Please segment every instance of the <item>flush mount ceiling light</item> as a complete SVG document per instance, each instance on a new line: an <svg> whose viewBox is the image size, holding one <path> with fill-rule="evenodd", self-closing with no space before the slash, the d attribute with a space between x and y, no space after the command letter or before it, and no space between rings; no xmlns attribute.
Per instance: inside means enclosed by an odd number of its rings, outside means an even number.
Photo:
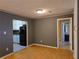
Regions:
<svg viewBox="0 0 79 59"><path fill-rule="evenodd" d="M42 14L46 13L46 10L42 9L39 9L37 10L36 11L37 14Z"/></svg>

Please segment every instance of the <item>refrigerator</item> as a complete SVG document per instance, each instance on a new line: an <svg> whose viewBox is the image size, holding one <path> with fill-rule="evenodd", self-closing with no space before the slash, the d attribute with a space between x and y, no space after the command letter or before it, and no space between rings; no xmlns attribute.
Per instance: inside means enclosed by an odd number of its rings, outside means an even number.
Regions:
<svg viewBox="0 0 79 59"><path fill-rule="evenodd" d="M27 38L26 31L26 25L24 25L20 27L20 45L22 46L26 46L27 44L27 43L26 40L27 42L26 36Z"/></svg>

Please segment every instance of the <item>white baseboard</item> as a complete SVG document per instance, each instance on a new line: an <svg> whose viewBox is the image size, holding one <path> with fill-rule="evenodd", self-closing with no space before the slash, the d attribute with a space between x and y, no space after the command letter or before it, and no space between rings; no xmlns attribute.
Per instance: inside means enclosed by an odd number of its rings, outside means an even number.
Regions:
<svg viewBox="0 0 79 59"><path fill-rule="evenodd" d="M1 59L3 59L15 53L13 52L9 54L0 58Z"/></svg>
<svg viewBox="0 0 79 59"><path fill-rule="evenodd" d="M57 49L59 47L48 46L49 45L37 44L36 43L29 46L35 45L40 46L41 46L49 48L56 48Z"/></svg>
<svg viewBox="0 0 79 59"><path fill-rule="evenodd" d="M31 45L27 46L24 48L16 52L13 52L2 57L0 59L3 59L7 57L20 51L24 49L33 45L32 43Z"/></svg>

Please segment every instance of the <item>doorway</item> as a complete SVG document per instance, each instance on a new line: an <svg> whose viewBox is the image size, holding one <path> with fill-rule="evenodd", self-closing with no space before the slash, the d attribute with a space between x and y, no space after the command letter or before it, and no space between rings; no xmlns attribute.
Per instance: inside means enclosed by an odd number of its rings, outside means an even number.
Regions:
<svg viewBox="0 0 79 59"><path fill-rule="evenodd" d="M25 21L24 21L13 19L13 52L16 52L25 48L26 48L26 47L28 44L28 23Z"/></svg>
<svg viewBox="0 0 79 59"><path fill-rule="evenodd" d="M57 19L57 45L60 49L61 48L72 50L72 18L60 18L62 19Z"/></svg>

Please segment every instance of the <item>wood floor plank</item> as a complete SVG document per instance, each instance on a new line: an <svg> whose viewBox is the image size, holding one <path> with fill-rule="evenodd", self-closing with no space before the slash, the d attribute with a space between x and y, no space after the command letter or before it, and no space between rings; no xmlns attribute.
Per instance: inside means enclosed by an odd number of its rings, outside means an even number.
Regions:
<svg viewBox="0 0 79 59"><path fill-rule="evenodd" d="M22 50L23 51L20 51L12 55L5 58L3 59L75 59L73 57L73 53L71 51L63 49L60 49L56 48L58 49L54 48L49 48L35 45L34 45L32 46L31 46Z"/></svg>

